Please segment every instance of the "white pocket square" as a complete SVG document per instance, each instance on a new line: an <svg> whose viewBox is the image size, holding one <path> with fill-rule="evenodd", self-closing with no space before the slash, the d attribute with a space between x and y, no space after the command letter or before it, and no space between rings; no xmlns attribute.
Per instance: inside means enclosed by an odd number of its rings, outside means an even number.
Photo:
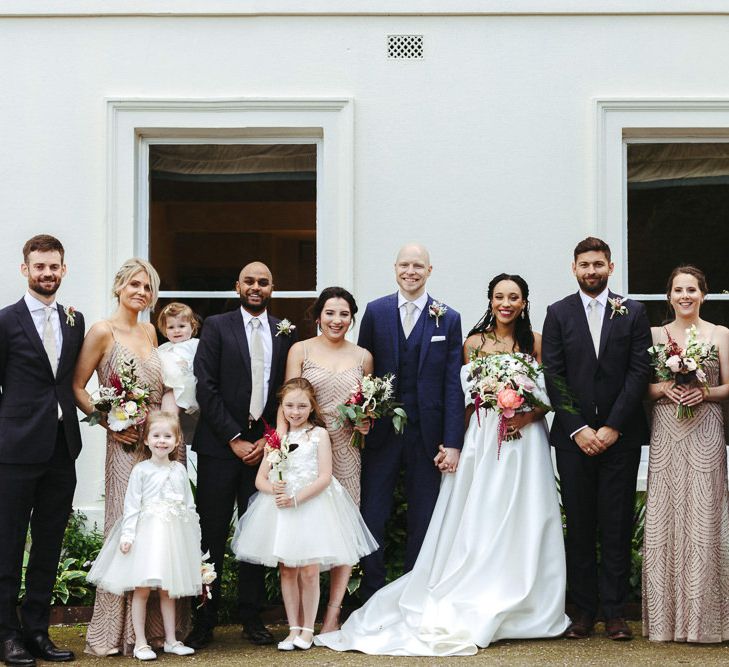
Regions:
<svg viewBox="0 0 729 667"><path fill-rule="evenodd" d="M446 337L441 335L435 335L437 336L432 336L431 341L432 342L446 341Z"/></svg>

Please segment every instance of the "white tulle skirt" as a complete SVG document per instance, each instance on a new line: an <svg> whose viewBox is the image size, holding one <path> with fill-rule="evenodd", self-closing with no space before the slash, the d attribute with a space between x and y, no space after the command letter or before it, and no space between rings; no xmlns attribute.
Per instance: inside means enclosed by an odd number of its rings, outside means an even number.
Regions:
<svg viewBox="0 0 729 667"><path fill-rule="evenodd" d="M364 556L378 549L377 543L365 524L354 502L336 479L332 478L330 485L318 495L295 507L280 509L276 507L274 498L271 494L259 493L252 498L247 510L240 520L231 545L236 559L273 567L280 563L290 567L319 564L321 569L325 570L338 565L354 565Z"/></svg>
<svg viewBox="0 0 729 667"><path fill-rule="evenodd" d="M200 530L197 513L184 510L177 516L162 512L142 512L138 521L135 540L129 552L125 554L120 551L121 518L113 527L86 579L107 592L120 595L139 587L162 588L173 598L200 595L202 590L201 571Z"/></svg>

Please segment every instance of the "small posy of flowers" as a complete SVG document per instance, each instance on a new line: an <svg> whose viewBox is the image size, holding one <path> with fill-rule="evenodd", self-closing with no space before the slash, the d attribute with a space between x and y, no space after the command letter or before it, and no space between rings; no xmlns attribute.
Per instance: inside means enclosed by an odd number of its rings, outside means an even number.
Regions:
<svg viewBox="0 0 729 667"><path fill-rule="evenodd" d="M624 305L621 297L617 297L613 298L608 297L608 302L611 308L610 320L615 316L622 316L628 314L628 308Z"/></svg>
<svg viewBox="0 0 729 667"><path fill-rule="evenodd" d="M466 395L474 405L479 426L480 422L479 409L493 409L499 414L497 459L499 458L502 442L518 439L522 437L518 430L512 435L508 434L506 421L519 412L528 412L538 408L550 411L551 407L544 382L543 367L530 355L517 352L479 356L476 350L471 356L470 366L466 380L467 384Z"/></svg>
<svg viewBox="0 0 729 667"><path fill-rule="evenodd" d="M105 415L110 430L117 432L144 423L150 408L150 392L148 386L138 379L134 361L121 360L116 370L109 375L110 386L100 386L90 397L90 401L95 409L91 414L82 420L92 425L99 423Z"/></svg>
<svg viewBox="0 0 729 667"><path fill-rule="evenodd" d="M435 318L436 324L436 328L440 327L439 326L439 319L444 316L448 309L444 303L434 300L433 300L430 305L428 310L429 316Z"/></svg>
<svg viewBox="0 0 729 667"><path fill-rule="evenodd" d="M687 385L695 383L708 388L707 378L703 368L706 363L717 358L718 354L716 347L708 342L699 342L696 326L692 325L686 332L687 336L686 346L683 350L666 330L668 342L664 344L657 344L648 349L655 375L659 381L673 381L675 385ZM676 419L690 418L694 416L693 408L679 403L676 410Z"/></svg>
<svg viewBox="0 0 729 667"><path fill-rule="evenodd" d="M64 313L66 317L66 323L69 327L73 327L75 324L76 309L72 306L64 306Z"/></svg>
<svg viewBox="0 0 729 667"><path fill-rule="evenodd" d="M202 556L201 567L201 573L202 591L200 604L196 607L199 609L206 604L208 600L212 599L212 584L217 578L217 574L213 563L207 561L210 556L209 552L207 552Z"/></svg>
<svg viewBox="0 0 729 667"><path fill-rule="evenodd" d="M278 480L283 481L283 471L286 467L286 463L289 453L293 451L298 445L294 444L290 444L288 434L282 437L275 429L266 424L264 432L264 438L266 442L264 447L267 462L271 464L271 468L278 474Z"/></svg>
<svg viewBox="0 0 729 667"><path fill-rule="evenodd" d="M276 328L277 330L276 337L283 335L287 337L291 335L293 331L297 327L289 320L285 318L276 324Z"/></svg>
<svg viewBox="0 0 729 667"><path fill-rule="evenodd" d="M407 415L401 404L394 400L394 387L395 375L390 373L382 377L366 374L351 392L350 397L341 405L337 406L341 425L348 423L355 426L362 425L367 421L371 422L384 416L391 417L395 432L399 434L403 432L407 422ZM355 429L349 444L360 449L364 448L364 436Z"/></svg>

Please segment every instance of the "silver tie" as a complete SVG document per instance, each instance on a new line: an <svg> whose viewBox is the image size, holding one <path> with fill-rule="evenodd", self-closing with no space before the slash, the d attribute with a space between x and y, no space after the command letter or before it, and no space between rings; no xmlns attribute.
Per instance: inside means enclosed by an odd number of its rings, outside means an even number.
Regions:
<svg viewBox="0 0 729 667"><path fill-rule="evenodd" d="M54 376L56 375L58 363L56 339L51 320L54 308L45 305L44 310L44 323L42 335L42 340L44 349L48 357Z"/></svg>
<svg viewBox="0 0 729 667"><path fill-rule="evenodd" d="M403 327L405 338L407 339L411 333L414 327L415 322L414 319L414 314L416 307L414 303L410 302L406 302L405 307L406 312L405 317L403 323Z"/></svg>
<svg viewBox="0 0 729 667"><path fill-rule="evenodd" d="M262 323L257 317L251 318L251 346L250 344L251 357L252 391L249 411L251 419L256 420L262 415L264 407L264 382L265 360L261 329Z"/></svg>
<svg viewBox="0 0 729 667"><path fill-rule="evenodd" d="M588 318L588 323L590 332L593 342L595 352L599 357L600 340L602 323L602 319L598 301L596 299L592 299L588 306L589 311Z"/></svg>

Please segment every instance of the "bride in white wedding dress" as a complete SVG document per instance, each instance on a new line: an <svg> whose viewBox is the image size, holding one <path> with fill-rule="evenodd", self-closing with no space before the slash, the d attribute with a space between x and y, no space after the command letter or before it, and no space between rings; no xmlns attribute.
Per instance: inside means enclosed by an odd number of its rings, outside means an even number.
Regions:
<svg viewBox="0 0 729 667"><path fill-rule="evenodd" d="M316 644L340 651L355 650L370 654L438 656L470 655L500 639L560 637L569 623L564 611L566 580L562 525L543 411L522 412L507 420L507 435L522 435L498 445L498 415L493 409L471 417L456 473L444 475L439 496L424 542L413 570L377 592L363 607L353 613L339 631L318 635ZM489 309L464 344L464 361L475 348L481 355L520 352L540 358L541 336L532 333L528 313L528 285L517 275L499 274L489 284ZM464 387L469 366L462 369Z"/></svg>

